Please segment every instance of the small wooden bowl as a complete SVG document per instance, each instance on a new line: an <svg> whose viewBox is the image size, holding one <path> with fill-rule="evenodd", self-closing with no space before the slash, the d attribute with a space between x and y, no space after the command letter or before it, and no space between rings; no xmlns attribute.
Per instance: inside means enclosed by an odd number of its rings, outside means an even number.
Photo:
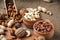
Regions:
<svg viewBox="0 0 60 40"><path fill-rule="evenodd" d="M23 23L29 28L33 28L33 24L39 20L41 19L37 19L36 21L30 21L24 18L23 19Z"/></svg>
<svg viewBox="0 0 60 40"><path fill-rule="evenodd" d="M43 23L44 21L49 22L52 26L52 28L50 32L44 33L40 32L35 29L35 26L37 22L33 25L34 33L36 36L40 36L40 35L44 36L48 39L52 38L54 34L54 28L55 30L54 25L49 21L51 20L41 20ZM39 22L39 21L38 20L38 22Z"/></svg>

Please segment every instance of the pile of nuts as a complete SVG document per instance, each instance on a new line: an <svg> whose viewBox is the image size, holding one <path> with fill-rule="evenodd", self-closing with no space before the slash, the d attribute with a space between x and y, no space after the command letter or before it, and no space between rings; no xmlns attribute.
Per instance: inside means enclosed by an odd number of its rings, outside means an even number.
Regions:
<svg viewBox="0 0 60 40"><path fill-rule="evenodd" d="M40 17L40 13L44 13L49 15L53 15L52 14L49 10L48 12L47 9L43 7L39 6L37 7L39 8L27 8L25 9L29 12L25 12L24 18L31 21L34 21Z"/></svg>
<svg viewBox="0 0 60 40"><path fill-rule="evenodd" d="M40 6L38 6L38 8L26 8L26 9L23 9L23 11L21 9L20 12L21 14L20 14L16 11L16 9L13 3L9 3L7 4L7 11L8 11L7 17L5 15L0 15L0 40L21 40L20 38L22 37L23 38L23 37L30 37L31 36L31 32L29 30L25 30L25 29L21 28L21 22L22 20L21 19L23 16L26 19L30 21L35 21L35 20L40 18L40 13L45 13L49 15L52 15L52 13L50 11L47 11L47 9L43 7ZM45 32L50 32L52 28L51 25L49 22L38 22L36 23L35 28L36 30L38 30L39 32L43 32L44 34ZM41 37L35 40L40 40L41 39ZM42 37L43 40L45 40L45 38L44 37ZM5 20L5 18L7 19ZM21 21L20 20L21 20Z"/></svg>
<svg viewBox="0 0 60 40"><path fill-rule="evenodd" d="M34 21L40 17L38 12L33 13L35 12L31 12L29 13L25 13L25 14L24 18L30 20L30 21Z"/></svg>
<svg viewBox="0 0 60 40"><path fill-rule="evenodd" d="M34 26L35 30L36 30L42 33L47 33L51 31L52 29L52 25L48 22L38 21Z"/></svg>
<svg viewBox="0 0 60 40"><path fill-rule="evenodd" d="M34 8L27 8L25 9L29 12L25 13L24 18L30 20L30 21L34 21L39 18L40 18L40 16L39 12L36 8L32 9Z"/></svg>
<svg viewBox="0 0 60 40"><path fill-rule="evenodd" d="M16 9L13 3L8 3L7 7L8 11L8 16L11 17L15 17L15 16L17 13Z"/></svg>

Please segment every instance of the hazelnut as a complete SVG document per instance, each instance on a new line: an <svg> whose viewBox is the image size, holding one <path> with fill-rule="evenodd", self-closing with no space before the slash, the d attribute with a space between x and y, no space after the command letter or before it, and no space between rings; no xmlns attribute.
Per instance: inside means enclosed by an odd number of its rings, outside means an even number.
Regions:
<svg viewBox="0 0 60 40"><path fill-rule="evenodd" d="M26 12L26 9L22 8L24 9L21 9L19 13L23 16Z"/></svg>
<svg viewBox="0 0 60 40"><path fill-rule="evenodd" d="M8 8L8 10L10 13L13 9L12 8Z"/></svg>
<svg viewBox="0 0 60 40"><path fill-rule="evenodd" d="M0 20L4 19L3 18L1 14L0 16Z"/></svg>
<svg viewBox="0 0 60 40"><path fill-rule="evenodd" d="M5 22L2 22L2 25L5 26Z"/></svg>

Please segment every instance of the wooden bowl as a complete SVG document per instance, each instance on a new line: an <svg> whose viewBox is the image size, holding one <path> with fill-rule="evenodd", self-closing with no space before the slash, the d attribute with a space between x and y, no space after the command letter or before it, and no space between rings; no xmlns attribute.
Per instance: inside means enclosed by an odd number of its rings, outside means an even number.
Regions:
<svg viewBox="0 0 60 40"><path fill-rule="evenodd" d="M52 38L54 34L54 28L55 30L54 25L49 21L51 20L39 20L43 22L45 21L48 22L52 25L52 28L50 32L44 33L41 32L36 30L35 27L35 26L37 22L33 25L34 33L36 36L40 36L40 35L44 36L48 39ZM38 20L38 22L39 22L39 21Z"/></svg>

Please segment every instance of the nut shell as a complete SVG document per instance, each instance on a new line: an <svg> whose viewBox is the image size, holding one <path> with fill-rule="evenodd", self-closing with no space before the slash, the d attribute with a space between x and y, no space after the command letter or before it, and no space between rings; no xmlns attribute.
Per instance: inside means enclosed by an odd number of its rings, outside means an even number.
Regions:
<svg viewBox="0 0 60 40"><path fill-rule="evenodd" d="M26 34L26 30L22 28L18 28L15 32L15 35L18 37L24 37Z"/></svg>

